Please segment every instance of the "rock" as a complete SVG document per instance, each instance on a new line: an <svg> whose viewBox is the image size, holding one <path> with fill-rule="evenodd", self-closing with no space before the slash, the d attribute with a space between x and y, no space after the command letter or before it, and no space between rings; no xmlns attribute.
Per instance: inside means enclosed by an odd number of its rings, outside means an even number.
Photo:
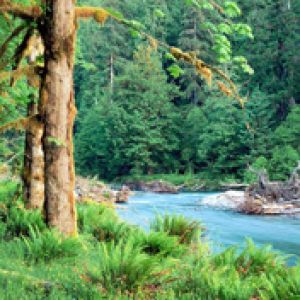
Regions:
<svg viewBox="0 0 300 300"><path fill-rule="evenodd" d="M231 191L231 190L220 194L209 196L205 198L201 201L201 205L204 205L225 209L237 210L240 205L245 201L245 193L240 191Z"/></svg>
<svg viewBox="0 0 300 300"><path fill-rule="evenodd" d="M179 188L167 182L160 180L157 181L145 182L140 181L136 182L129 182L125 184L132 190L142 191L146 192L161 193L170 193L174 194L179 192Z"/></svg>
<svg viewBox="0 0 300 300"><path fill-rule="evenodd" d="M116 194L117 193L112 190L108 186L101 182L95 179L91 179L85 178L78 176L76 179L75 194L77 201L85 201L89 200L97 202L115 202L116 200Z"/></svg>
<svg viewBox="0 0 300 300"><path fill-rule="evenodd" d="M125 185L124 184L119 192L117 192L116 197L116 203L127 203L129 197L132 193L129 187Z"/></svg>
<svg viewBox="0 0 300 300"><path fill-rule="evenodd" d="M297 204L293 203L293 201L289 202L269 202L266 198L256 195L256 197L252 197L246 192L232 191L228 191L217 195L214 195L207 197L201 201L201 205L216 207L222 209L226 209L231 210L242 213L252 215L276 215L299 214L300 212L300 208L299 203L300 202L296 201Z"/></svg>

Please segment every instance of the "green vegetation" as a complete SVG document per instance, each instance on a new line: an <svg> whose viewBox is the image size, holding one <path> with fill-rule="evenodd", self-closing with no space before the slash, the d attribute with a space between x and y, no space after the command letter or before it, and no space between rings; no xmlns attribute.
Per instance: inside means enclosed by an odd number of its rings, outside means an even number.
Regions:
<svg viewBox="0 0 300 300"><path fill-rule="evenodd" d="M269 163L264 166L273 180L286 179L291 169L295 167L300 155L299 141L300 123L299 106L300 92L299 88L300 70L298 45L300 37L299 33L300 5L295 1L275 0L237 1L243 14L234 8L228 15L239 15L236 22L247 23L252 27L254 39L250 40L238 34L238 30L251 33L248 28L239 24L232 28L225 22L216 25L214 11L200 11L194 7L187 7L184 1L149 1L141 6L139 0L131 0L126 6L122 1L116 0L104 3L141 22L149 32L169 44L198 54L206 61L215 65L225 61L228 72L237 84L241 94L248 100L243 110L233 98L226 98L213 88L208 88L191 65L181 62L174 79L169 72L174 63L169 56L161 55L150 49L138 37L124 42L124 36L128 35L121 26L110 23L99 32L91 22L81 24L79 32L79 50L75 72L76 96L79 113L76 129L76 157L77 171L85 175L97 175L105 180L144 179L162 179L179 185L194 182L214 187L223 182L251 182L257 178L248 172L248 166L258 166L256 161L263 156ZM251 76L242 73L244 60L242 56L248 58L254 72ZM236 56L226 50L227 40L231 40ZM89 43L82 42L90 36ZM83 0L82 4L94 2Z"/></svg>
<svg viewBox="0 0 300 300"><path fill-rule="evenodd" d="M80 237L63 239L57 232L41 227L34 217L22 222L24 227L29 228L29 232L19 230L19 225L11 226L9 235L3 233L0 237L0 299L143 299L236 299L247 300L256 298L286 300L297 299L300 295L300 266L287 267L285 258L274 252L269 247L257 248L251 241L247 241L242 251L232 247L218 254L212 254L207 244L199 238L203 228L198 222L189 221L180 216L159 216L154 220L149 233L124 223L118 218L112 208L93 203L78 205ZM11 182L0 185L0 207L10 215L10 211L20 208L14 212L22 216L13 220L23 219L23 214L19 204L23 201L15 195L17 185ZM0 228L4 228L6 223L1 219Z"/></svg>
<svg viewBox="0 0 300 300"><path fill-rule="evenodd" d="M100 5L122 20L121 24L109 18L105 10L82 9L103 23L101 28L91 20L79 21L74 80L78 117L74 126L76 167L79 174L99 177L105 180L143 180L162 179L178 185L214 187L225 182L254 182L256 178L249 168L267 170L272 180L286 180L300 158L300 58L299 54L300 2L281 0L238 0L234 1L182 0L77 0L78 5ZM68 141L73 127L71 97L73 55L72 34L65 39L52 40L50 33L55 31L51 18L58 20L62 11L52 10L53 1L28 0L0 1L0 128L27 129L28 146L41 154L45 150L46 157L33 158L29 168L24 167L24 134L11 129L0 135L0 299L194 299L291 300L300 298L300 266L288 267L285 258L268 248L259 248L248 240L243 250L230 248L218 254L212 253L201 237L204 226L181 216L158 216L151 225L150 232L146 232L119 219L113 208L91 203L79 204L77 208L79 236L65 238L45 224L54 221L67 233L75 232L75 211L72 200L73 190L72 146ZM47 188L40 193L46 196L44 216L39 210L28 210L21 196L21 186L11 181L1 181L19 174L25 169L23 177L36 186L38 181ZM27 66L36 49L32 45L32 34L39 34L41 29L47 51L37 54L34 71ZM65 89L59 87L52 75L62 66L49 58L56 59L67 56ZM224 77L231 77L244 101L238 101L224 84ZM75 1L69 1L67 14L60 21L73 26L73 14L68 10ZM140 30L147 32L165 44L176 48L163 47L159 50L157 39L142 37ZM39 100L39 93L44 101L35 116L33 104ZM224 76L211 76L214 69L224 69ZM40 3L47 14L47 18L38 17ZM46 131L36 138L38 125ZM42 171L38 174L28 174L38 166ZM65 174L67 186L52 179L63 179ZM70 214L65 218L60 218L65 211ZM25 161L31 157L26 152ZM40 86L41 77L46 80Z"/></svg>

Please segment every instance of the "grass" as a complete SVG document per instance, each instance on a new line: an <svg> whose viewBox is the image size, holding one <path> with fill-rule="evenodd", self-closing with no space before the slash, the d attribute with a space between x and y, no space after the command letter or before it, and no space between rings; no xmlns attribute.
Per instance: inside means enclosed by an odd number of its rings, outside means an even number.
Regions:
<svg viewBox="0 0 300 300"><path fill-rule="evenodd" d="M300 298L300 266L287 267L285 258L275 252L269 247L258 248L251 240L246 242L243 251L239 251L235 248L229 248L218 254L211 253L208 246L200 238L204 228L200 223L187 220L181 216L173 216L157 217L153 222L149 233L120 221L112 208L97 204L82 204L78 206L78 222L80 233L78 238L63 239L56 231L48 230L37 212L29 212L24 209L21 199L16 199L15 194L16 186L10 183L5 183L0 188L0 299L8 300L19 299L96 299L151 299L168 300L172 299L239 300L292 300Z"/></svg>

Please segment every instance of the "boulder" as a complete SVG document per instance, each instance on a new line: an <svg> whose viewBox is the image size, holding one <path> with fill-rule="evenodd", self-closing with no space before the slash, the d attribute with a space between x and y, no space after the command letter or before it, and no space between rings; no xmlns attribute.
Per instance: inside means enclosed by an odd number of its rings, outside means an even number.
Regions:
<svg viewBox="0 0 300 300"><path fill-rule="evenodd" d="M241 191L234 191L230 190L220 194L214 195L209 196L203 199L200 203L203 205L215 207L223 209L237 210L240 205L245 201L245 193Z"/></svg>
<svg viewBox="0 0 300 300"><path fill-rule="evenodd" d="M79 176L77 178L76 176L75 195L76 199L80 202L89 200L97 202L115 202L116 200L116 192L110 189L110 187L103 183L95 179L84 178Z"/></svg>
<svg viewBox="0 0 300 300"><path fill-rule="evenodd" d="M129 198L129 197L132 193L129 187L125 185L123 185L120 191L117 192L116 197L116 203L127 203Z"/></svg>

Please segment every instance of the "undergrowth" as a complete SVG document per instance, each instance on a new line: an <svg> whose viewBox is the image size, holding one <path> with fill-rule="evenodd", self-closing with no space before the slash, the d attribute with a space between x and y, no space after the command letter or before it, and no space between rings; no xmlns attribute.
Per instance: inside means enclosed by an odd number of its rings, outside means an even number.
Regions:
<svg viewBox="0 0 300 300"><path fill-rule="evenodd" d="M0 299L149 299L170 300L174 299L237 300L294 300L300 298L300 266L287 267L286 258L273 251L268 247L259 248L251 241L247 241L242 251L232 247L225 250L221 253L213 254L202 240L203 226L198 222L187 220L181 216L159 216L152 222L150 233L123 222L118 218L113 208L98 204L88 203L78 205L78 218L79 238L64 238L55 231L47 228L40 213L36 211L27 211L20 197L16 196L17 184L7 182L0 185Z"/></svg>

